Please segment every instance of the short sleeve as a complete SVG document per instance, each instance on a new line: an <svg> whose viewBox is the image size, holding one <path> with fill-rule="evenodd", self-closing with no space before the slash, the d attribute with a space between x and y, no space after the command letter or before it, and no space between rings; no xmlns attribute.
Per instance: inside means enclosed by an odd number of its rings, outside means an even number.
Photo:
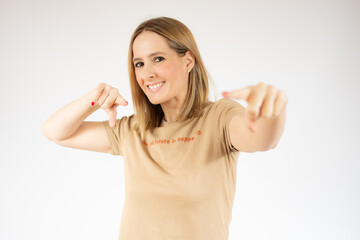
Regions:
<svg viewBox="0 0 360 240"><path fill-rule="evenodd" d="M111 147L111 154L114 155L119 155L123 156L123 150L122 152L123 143L123 139L125 139L126 134L130 131L129 126L128 121L129 123L129 117L125 116L120 119L117 119L115 125L112 129L109 125L109 121L103 121L103 125L106 131Z"/></svg>
<svg viewBox="0 0 360 240"><path fill-rule="evenodd" d="M231 144L230 134L229 133L229 128L230 120L236 115L245 111L246 109L239 103L233 100L224 98L216 102L215 110L214 114L215 116L218 120L219 125L218 125L220 132L222 141L227 152L239 151Z"/></svg>

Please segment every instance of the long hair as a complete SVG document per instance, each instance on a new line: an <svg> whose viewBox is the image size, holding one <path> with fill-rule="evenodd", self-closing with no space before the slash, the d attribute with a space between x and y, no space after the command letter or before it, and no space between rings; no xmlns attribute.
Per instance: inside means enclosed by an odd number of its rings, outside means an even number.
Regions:
<svg viewBox="0 0 360 240"><path fill-rule="evenodd" d="M133 43L137 36L144 31L151 31L158 34L166 39L170 48L176 51L179 56L184 56L187 51L190 51L193 55L195 59L195 63L189 74L186 102L183 106L177 119L177 121L183 121L191 118L198 117L206 103L208 102L209 92L209 81L210 77L204 65L194 38L190 30L182 23L178 20L166 17L159 17L150 19L140 24L133 33L130 42L128 57L128 66L131 91L136 120L135 128L140 134L142 139L144 140L147 130L151 131L160 125L164 115L160 104L154 105L150 102L145 94L137 82L135 74L135 69L133 63Z"/></svg>

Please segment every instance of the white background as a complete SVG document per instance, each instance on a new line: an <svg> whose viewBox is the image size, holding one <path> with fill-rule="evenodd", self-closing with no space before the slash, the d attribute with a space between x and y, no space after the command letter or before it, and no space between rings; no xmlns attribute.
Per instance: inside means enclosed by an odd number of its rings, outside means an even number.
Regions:
<svg viewBox="0 0 360 240"><path fill-rule="evenodd" d="M40 131L40 126L52 113L96 87L99 82L106 82L118 88L130 105L118 108L119 116L133 114L127 68L127 54L130 37L137 25L151 17L166 16L175 18L187 25L194 35L206 66L215 82L218 96L222 92L263 82L273 85L286 92L288 98L286 127L278 147L270 151L239 155L237 186L229 239L272 239L276 240L311 239L360 239L360 178L359 147L360 34L360 2L356 0L308 0L197 1L191 0L173 1L109 1L70 0L54 1L0 0L0 147L0 240L68 240L91 239L116 240L119 230L124 198L123 158L112 155L61 147L47 140ZM86 120L107 120L107 115L99 110Z"/></svg>

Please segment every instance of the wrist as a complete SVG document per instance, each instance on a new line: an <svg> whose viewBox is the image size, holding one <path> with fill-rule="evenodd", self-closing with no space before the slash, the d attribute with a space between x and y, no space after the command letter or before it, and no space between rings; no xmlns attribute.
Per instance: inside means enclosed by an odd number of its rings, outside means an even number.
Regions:
<svg viewBox="0 0 360 240"><path fill-rule="evenodd" d="M84 106L86 106L87 109L92 111L93 112L97 110L101 107L97 102L96 100L97 96L97 91L95 88L87 93L82 97L81 96L81 101Z"/></svg>

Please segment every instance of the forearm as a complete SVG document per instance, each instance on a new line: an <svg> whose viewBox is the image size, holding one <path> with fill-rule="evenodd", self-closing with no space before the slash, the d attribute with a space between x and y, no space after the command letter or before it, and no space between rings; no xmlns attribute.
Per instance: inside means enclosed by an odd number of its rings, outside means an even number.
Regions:
<svg viewBox="0 0 360 240"><path fill-rule="evenodd" d="M54 141L58 141L63 140L69 137L76 132L85 119L94 112L100 108L92 105L91 107L91 101L93 101L94 93L94 89L80 98L66 105L53 114L51 117L42 124L41 129L43 133L49 140Z"/></svg>

